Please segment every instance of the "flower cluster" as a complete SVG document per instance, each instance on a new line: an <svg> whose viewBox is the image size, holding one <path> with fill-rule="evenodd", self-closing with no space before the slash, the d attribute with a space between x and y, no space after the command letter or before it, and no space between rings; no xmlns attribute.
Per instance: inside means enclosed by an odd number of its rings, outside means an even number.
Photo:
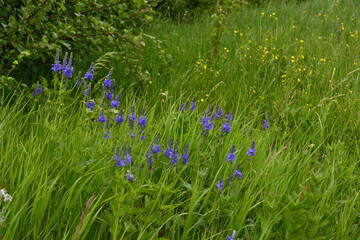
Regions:
<svg viewBox="0 0 360 240"><path fill-rule="evenodd" d="M265 130L269 129L269 124L268 115L266 115L266 117L263 122L263 127Z"/></svg>
<svg viewBox="0 0 360 240"><path fill-rule="evenodd" d="M247 154L249 157L255 156L256 152L255 147L255 141L253 141L250 149L248 149Z"/></svg>
<svg viewBox="0 0 360 240"><path fill-rule="evenodd" d="M59 74L63 73L64 75L64 77L72 77L73 70L72 61L73 56L71 52L69 60L67 63L67 54L66 52L63 60L63 64L60 64L59 56L59 52L57 49L56 58L53 65L52 66L54 67L50 68L56 73L60 73Z"/></svg>
<svg viewBox="0 0 360 240"><path fill-rule="evenodd" d="M232 147L229 154L227 156L227 161L231 163L235 160L235 145L232 145Z"/></svg>
<svg viewBox="0 0 360 240"><path fill-rule="evenodd" d="M115 166L118 167L125 167L125 165L127 165L131 164L132 157L131 154L131 147L128 148L124 147L124 151L122 159L120 156L120 149L118 146L116 154L114 156L114 160L116 161Z"/></svg>
<svg viewBox="0 0 360 240"><path fill-rule="evenodd" d="M229 111L225 116L225 124L224 122L220 130L220 131L224 131L228 134L230 133L231 127L230 123L232 119L232 115Z"/></svg>
<svg viewBox="0 0 360 240"><path fill-rule="evenodd" d="M149 170L153 170L153 159L157 159L158 154L161 153L161 147L158 143L158 140L156 140L152 145L148 152L145 156L146 157L149 164Z"/></svg>
<svg viewBox="0 0 360 240"><path fill-rule="evenodd" d="M184 161L182 162L185 166L188 162L189 157L188 150L188 144L189 146L188 142L183 150L181 157Z"/></svg>
<svg viewBox="0 0 360 240"><path fill-rule="evenodd" d="M166 156L170 159L172 160L172 164L170 163L169 165L173 165L175 167L177 162L178 162L177 144L177 142L174 143L174 147L172 147L173 143L172 145L172 140L170 139L168 144L168 148L164 151L164 156Z"/></svg>

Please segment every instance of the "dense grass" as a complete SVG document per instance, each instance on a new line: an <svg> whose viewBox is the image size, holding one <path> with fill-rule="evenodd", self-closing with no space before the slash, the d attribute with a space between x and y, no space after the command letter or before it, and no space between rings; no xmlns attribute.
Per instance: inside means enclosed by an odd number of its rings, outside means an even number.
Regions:
<svg viewBox="0 0 360 240"><path fill-rule="evenodd" d="M100 96L100 86L106 74L95 73L94 86L91 98L97 102L93 111L86 109L88 100L75 85L75 77L52 90L45 89L40 95L27 99L25 94L3 96L0 108L0 186L13 196L13 202L0 202L5 219L0 229L1 239L224 239L235 230L240 239L360 239L359 162L359 49L360 3L354 0L332 1L315 0L300 4L268 5L254 9L244 8L230 15L218 54L212 54L210 17L200 17L193 22L179 25L166 22L155 24L145 33L162 41L156 48L150 40L143 49L142 68L148 70L151 79L142 83L124 77L122 63L113 63L116 92L121 92L119 109L124 109L125 122L120 125L114 121L118 111L110 110L109 102ZM219 104L233 115L230 133L221 135L220 128L226 119L212 120L214 128L204 137L201 120L206 110L212 105L211 114ZM180 158L175 167L164 153L170 139L176 141L179 157L188 143L189 161L185 166ZM145 140L140 139L142 128L135 123L134 130L130 129L128 116L132 105L138 118L143 108L147 117ZM124 147L131 147L132 164L116 168L114 158L118 147L121 155ZM146 156L153 143L158 141L162 151L153 162L151 170ZM234 144L236 158L232 164L225 159ZM108 128L97 120L102 109L109 122ZM227 182L239 165L242 179L234 177L231 186ZM256 156L249 157L246 153L255 140ZM268 115L270 129L263 129L263 122ZM196 98L196 111L190 111L191 101ZM135 176L130 182L126 177L127 169ZM222 192L217 186L220 179L225 181ZM179 110L184 102L188 106L184 112ZM110 139L103 138L109 129Z"/></svg>

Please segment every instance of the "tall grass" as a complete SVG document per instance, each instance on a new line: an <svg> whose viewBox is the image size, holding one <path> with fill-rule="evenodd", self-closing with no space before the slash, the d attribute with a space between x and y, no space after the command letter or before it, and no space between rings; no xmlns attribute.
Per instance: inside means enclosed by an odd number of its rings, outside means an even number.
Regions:
<svg viewBox="0 0 360 240"><path fill-rule="evenodd" d="M242 239L356 239L360 238L359 173L359 59L358 54L360 21L356 15L360 8L358 1L323 1L318 0L297 4L266 5L255 9L242 8L229 17L218 55L212 55L211 36L211 18L204 17L188 24L159 23L146 32L162 41L157 49L149 42L143 50L142 69L148 69L151 79L140 87L130 79L125 79L120 63L115 65L113 77L121 94L119 110L110 110L109 101L100 98L100 91L94 91L92 97L96 103L94 110L87 109L87 99L76 86L59 95L54 91L47 99L45 93L28 99L26 94L3 96L0 108L0 184L14 199L10 202L0 202L0 208L5 219L0 229L1 239L224 239L236 230L236 236ZM218 105L233 115L230 134L219 130L226 119L212 120L214 128L205 135L201 120L211 105L210 115L215 112ZM138 118L143 108L147 119L145 131L137 124L131 130L128 116L132 105ZM123 167L115 167L114 154L121 155L131 146L132 163ZM177 144L179 159L175 166L164 153L170 139ZM150 170L146 155L154 143L161 145L162 152L154 159ZM189 163L183 164L180 156L188 143ZM97 120L102 110L109 121L108 128ZM236 157L233 163L227 162L227 156L234 144ZM121 108L126 121L120 125L114 121ZM251 157L246 154L255 140L256 155ZM231 174L239 168L242 173L241 179ZM263 128L263 122L268 115L269 129ZM101 85L103 78L97 74L94 81ZM127 170L135 176L130 182L126 176ZM195 98L196 110L190 110L191 102ZM221 191L217 187L220 180L225 183ZM109 140L103 137L108 130L110 134ZM182 104L188 105L185 111L180 110ZM75 86L75 79L68 82Z"/></svg>

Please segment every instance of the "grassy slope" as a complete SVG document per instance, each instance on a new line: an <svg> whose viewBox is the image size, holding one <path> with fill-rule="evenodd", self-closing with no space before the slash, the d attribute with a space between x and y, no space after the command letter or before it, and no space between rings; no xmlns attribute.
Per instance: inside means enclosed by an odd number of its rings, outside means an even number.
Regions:
<svg viewBox="0 0 360 240"><path fill-rule="evenodd" d="M317 0L298 5L273 5L255 9L243 9L233 14L227 24L218 55L210 63L211 47L210 39L211 27L210 18L203 18L190 24L176 25L162 23L153 27L148 33L163 41L164 59L158 58L150 44L144 50L143 68L149 71L153 78L137 96L125 91L120 100L126 114L134 104L137 115L145 107L148 120L147 135L144 141L139 140L138 132L134 139L127 135L129 129L127 120L119 127L110 123L111 139L104 139L104 126L90 119L96 119L102 107L99 103L94 112L86 111L82 97L54 98L46 103L20 101L14 106L1 105L0 110L1 187L6 188L13 197L13 202L0 202L6 221L0 232L4 239L67 239L75 237L82 213L90 204L79 230L79 239L141 239L162 237L172 239L223 239L235 229L238 237L254 239L330 239L356 239L360 237L359 214L359 97L359 21L356 14L360 9L358 1L323 1ZM219 104L234 114L231 133L225 137L219 137L219 125L206 138L201 135L200 118L211 103ZM158 135L164 151L170 138L178 141L179 155L189 142L190 163L185 166L180 163L174 168L169 167L170 160L162 154L154 162L155 171L149 171L145 155ZM115 168L114 155L118 146L132 146L133 167ZM183 113L178 110L185 99L191 100L197 98L197 110ZM227 186L227 180L239 164L243 179L235 179L231 186ZM225 160L233 143L236 147L236 160L232 165ZM246 153L254 139L256 143L256 155L249 160ZM261 126L266 114L270 118L270 128L266 132ZM220 178L225 179L225 187L220 196L216 185ZM131 170L135 178L133 183L125 179L126 170ZM121 69L115 68L115 79L122 80ZM106 109L106 116L114 120L115 114ZM126 80L117 82L126 90ZM168 90L167 98L161 94Z"/></svg>

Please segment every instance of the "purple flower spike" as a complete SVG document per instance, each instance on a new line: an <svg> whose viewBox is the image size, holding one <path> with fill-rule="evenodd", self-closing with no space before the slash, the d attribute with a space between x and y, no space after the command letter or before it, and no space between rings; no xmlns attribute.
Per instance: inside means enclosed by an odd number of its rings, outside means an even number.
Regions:
<svg viewBox="0 0 360 240"><path fill-rule="evenodd" d="M88 102L87 103L87 108L91 110L95 109L94 108L95 103L90 101Z"/></svg>
<svg viewBox="0 0 360 240"><path fill-rule="evenodd" d="M232 235L227 237L227 240L235 240L236 234L236 230L233 230L233 231Z"/></svg>
<svg viewBox="0 0 360 240"><path fill-rule="evenodd" d="M61 73L62 67L61 63L60 65L59 54L59 50L57 50L56 54L56 58L54 62L55 63L51 65L54 66L50 69L53 70L56 74L56 72L60 71Z"/></svg>
<svg viewBox="0 0 360 240"><path fill-rule="evenodd" d="M239 165L237 170L234 170L236 171L232 174L235 176L240 179L242 178L242 173L240 171L240 165Z"/></svg>
<svg viewBox="0 0 360 240"><path fill-rule="evenodd" d="M188 152L188 142L183 150L183 152L181 156L181 157L184 161L182 162L185 166L188 162L189 155Z"/></svg>
<svg viewBox="0 0 360 240"><path fill-rule="evenodd" d="M193 111L194 111L196 107L195 99L195 97L191 103L191 107L190 110Z"/></svg>
<svg viewBox="0 0 360 240"><path fill-rule="evenodd" d="M129 170L127 170L127 172L126 176L127 180L131 182L133 180L134 176L134 175L129 172Z"/></svg>
<svg viewBox="0 0 360 240"><path fill-rule="evenodd" d="M97 122L101 122L102 123L106 122L106 118L104 114L104 112L103 110L100 114L99 119L98 117Z"/></svg>
<svg viewBox="0 0 360 240"><path fill-rule="evenodd" d="M40 94L43 90L42 85L41 87L38 83L37 86L34 90L33 96L39 96Z"/></svg>
<svg viewBox="0 0 360 240"><path fill-rule="evenodd" d="M235 150L235 145L233 145L231 149L229 154L227 156L227 161L231 163L235 160L235 152L234 154Z"/></svg>
<svg viewBox="0 0 360 240"><path fill-rule="evenodd" d="M91 81L93 80L94 68L93 70L94 64L92 61L89 71L85 74L84 79L89 79Z"/></svg>
<svg viewBox="0 0 360 240"><path fill-rule="evenodd" d="M222 190L224 185L224 181L220 178L220 179L217 184L218 185L216 185L219 190Z"/></svg>
<svg viewBox="0 0 360 240"><path fill-rule="evenodd" d="M110 133L111 132L107 131L104 136L105 139L109 139L110 137Z"/></svg>
<svg viewBox="0 0 360 240"><path fill-rule="evenodd" d="M256 152L255 147L255 141L253 141L251 147L247 152L247 155L251 157L254 156L255 156Z"/></svg>
<svg viewBox="0 0 360 240"><path fill-rule="evenodd" d="M266 117L263 123L263 127L265 130L269 129L269 124L268 115L266 115Z"/></svg>

